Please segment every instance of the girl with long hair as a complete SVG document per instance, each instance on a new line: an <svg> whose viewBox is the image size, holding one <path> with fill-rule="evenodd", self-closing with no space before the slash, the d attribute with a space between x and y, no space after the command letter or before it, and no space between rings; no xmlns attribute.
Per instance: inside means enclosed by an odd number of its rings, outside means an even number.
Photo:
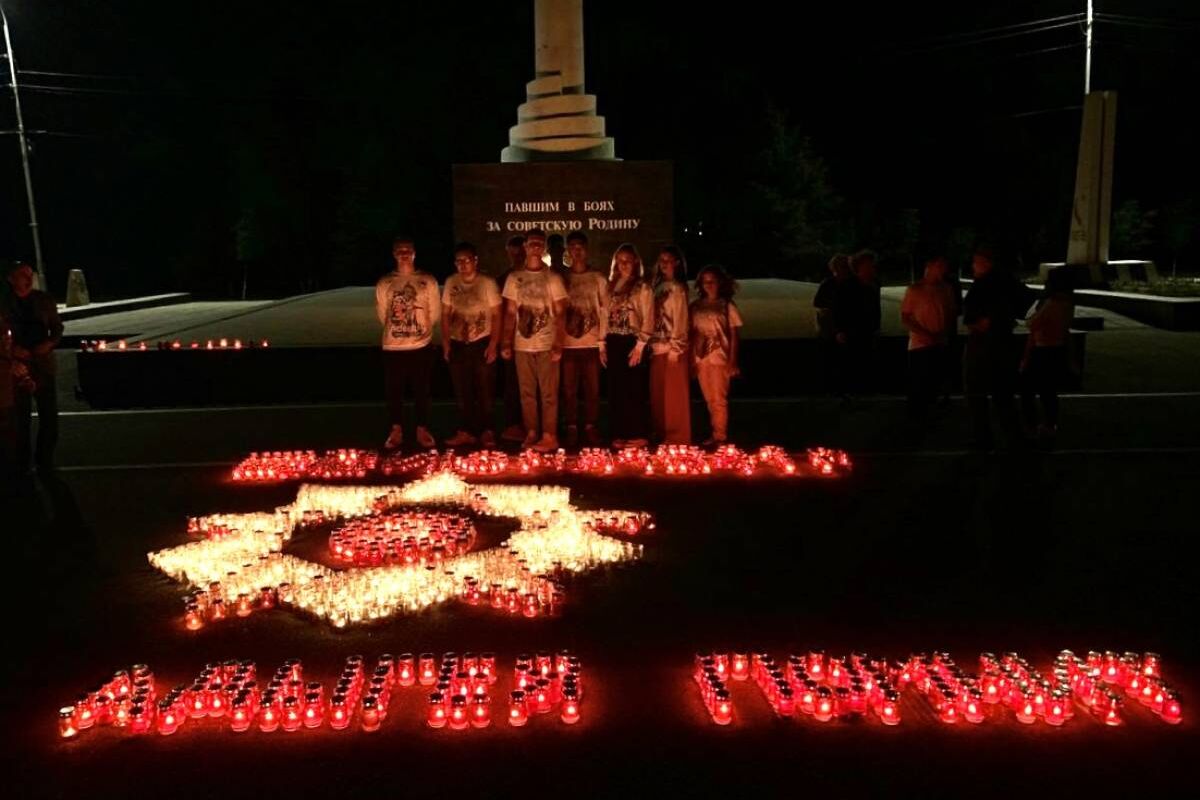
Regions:
<svg viewBox="0 0 1200 800"><path fill-rule="evenodd" d="M650 404L654 440L668 444L691 444L688 353L689 345L688 306L686 280L686 258L677 246L665 246L660 249L655 265L654 286L654 327L650 343L652 355L650 370Z"/></svg>
<svg viewBox="0 0 1200 800"><path fill-rule="evenodd" d="M647 360L642 356L653 332L654 315L652 290L645 280L642 260L634 244L624 243L617 248L611 261L608 291L609 297L606 345L610 419L610 438L615 447L646 446Z"/></svg>
<svg viewBox="0 0 1200 800"><path fill-rule="evenodd" d="M690 306L691 358L709 412L712 432L710 438L703 442L705 446L719 445L726 441L728 432L728 397L730 380L740 374L739 361L740 338L739 331L743 321L733 298L737 291L737 284L721 266L711 265L701 270L695 281L698 297Z"/></svg>

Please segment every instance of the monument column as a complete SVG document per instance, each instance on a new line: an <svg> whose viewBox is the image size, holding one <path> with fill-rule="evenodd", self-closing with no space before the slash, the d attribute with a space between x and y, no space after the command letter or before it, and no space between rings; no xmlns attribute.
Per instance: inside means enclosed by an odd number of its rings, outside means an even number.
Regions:
<svg viewBox="0 0 1200 800"><path fill-rule="evenodd" d="M615 158L614 140L605 135L605 119L596 114L596 97L584 92L584 45L582 0L535 0L534 33L535 78L526 84L526 102L518 107L518 122L509 130L509 146L502 150L501 162L512 162L580 160L609 160Z"/></svg>

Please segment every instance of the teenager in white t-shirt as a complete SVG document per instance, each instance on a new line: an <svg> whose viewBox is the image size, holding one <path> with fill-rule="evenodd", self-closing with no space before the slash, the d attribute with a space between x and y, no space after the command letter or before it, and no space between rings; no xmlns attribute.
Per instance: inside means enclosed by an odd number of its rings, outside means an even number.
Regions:
<svg viewBox="0 0 1200 800"><path fill-rule="evenodd" d="M668 444L691 444L688 350L689 342L688 303L686 283L686 260L681 250L673 245L660 248L655 267L654 292L654 328L650 343L651 354L650 377L650 405L654 440Z"/></svg>
<svg viewBox="0 0 1200 800"><path fill-rule="evenodd" d="M543 453L558 449L557 420L559 369L565 333L566 290L560 276L546 267L542 259L546 244L545 232L536 228L526 232L526 267L509 275L502 293L505 303L502 357L515 359L526 435L523 446Z"/></svg>
<svg viewBox="0 0 1200 800"><path fill-rule="evenodd" d="M594 447L603 443L598 430L600 368L606 365L606 340L608 325L608 283L605 275L589 268L588 261L587 237L582 231L573 231L567 237L566 247L570 258L570 267L564 274L568 299L566 310L564 347L561 365L561 377L567 447L576 447L580 442L578 422L580 400L583 407L583 438L586 445Z"/></svg>
<svg viewBox="0 0 1200 800"><path fill-rule="evenodd" d="M492 418L494 367L502 330L500 318L502 302L496 282L490 277L479 273L477 250L471 243L462 242L456 248L454 254L456 273L448 278L442 292L442 348L444 360L448 363L460 414L460 428L444 443L451 447L469 446L478 442L485 448L495 448Z"/></svg>
<svg viewBox="0 0 1200 800"><path fill-rule="evenodd" d="M377 316L382 326L382 340L386 395L392 425L384 449L397 449L403 442L402 416L406 390L411 390L415 412L416 442L421 448L433 448L437 444L428 430L430 407L430 379L434 356L431 345L433 329L439 320L442 311L436 278L415 269L415 246L411 238L402 236L393 241L394 270L380 279L375 287Z"/></svg>
<svg viewBox="0 0 1200 800"><path fill-rule="evenodd" d="M701 270L696 279L698 298L690 306L690 347L691 357L710 416L712 434L703 444L708 447L726 442L728 432L728 396L731 378L739 376L740 331L743 321L733 298L738 286L721 266L711 265Z"/></svg>

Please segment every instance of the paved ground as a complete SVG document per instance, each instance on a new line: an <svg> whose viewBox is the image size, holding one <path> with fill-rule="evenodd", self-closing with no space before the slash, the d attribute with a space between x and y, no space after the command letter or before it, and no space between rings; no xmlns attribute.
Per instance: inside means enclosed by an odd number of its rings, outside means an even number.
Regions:
<svg viewBox="0 0 1200 800"><path fill-rule="evenodd" d="M939 453L859 455L848 480L668 481L567 478L584 505L647 508L659 516L644 564L578 580L562 618L531 623L452 606L361 631L334 633L285 612L258 614L188 635L178 624L180 590L147 567L145 551L182 542L186 515L269 508L290 500L295 488L230 486L221 467L71 470L9 507L18 531L8 546L11 674L3 681L7 754L21 765L8 773L12 796L75 797L99 792L172 797L413 794L471 796L534 791L591 795L794 793L798 788L832 794L1158 794L1185 785L1198 752L1195 717L1173 729L1132 708L1130 725L1112 731L1085 717L1060 730L997 719L980 728L940 727L912 694L906 700L903 726L780 724L753 691L737 686L738 723L726 730L706 722L687 675L692 651L712 647L861 649L900 657L915 649L949 649L968 667L979 650L1019 650L1042 662L1061 647L1162 652L1170 679L1191 696L1197 686L1196 567L1184 557L1192 536L1190 493L1200 476L1194 452L1082 453L983 458ZM211 724L192 725L170 739L127 740L108 730L65 744L54 736L54 709L113 668L147 660L169 686L186 679L207 661L251 657L265 670L294 655L325 681L351 652L495 649L508 664L517 652L565 646L580 652L589 671L584 723L570 729L542 718L521 733L502 726L459 734L422 728L419 691L405 691L378 737L328 731L234 737ZM198 414L162 430L164 457L191 450L216 414ZM295 447L356 426L349 413L311 421L288 434ZM128 460L119 426L95 441L112 464Z"/></svg>

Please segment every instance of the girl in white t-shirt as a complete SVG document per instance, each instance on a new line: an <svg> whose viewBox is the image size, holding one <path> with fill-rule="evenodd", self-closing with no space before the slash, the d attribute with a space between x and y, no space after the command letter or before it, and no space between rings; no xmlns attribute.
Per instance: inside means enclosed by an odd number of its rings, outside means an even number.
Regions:
<svg viewBox="0 0 1200 800"><path fill-rule="evenodd" d="M739 328L744 324L733 298L738 285L721 266L711 265L701 270L695 281L699 297L690 305L690 342L691 360L710 414L712 436L703 443L706 447L726 442L728 425L728 398L730 379L739 375Z"/></svg>

